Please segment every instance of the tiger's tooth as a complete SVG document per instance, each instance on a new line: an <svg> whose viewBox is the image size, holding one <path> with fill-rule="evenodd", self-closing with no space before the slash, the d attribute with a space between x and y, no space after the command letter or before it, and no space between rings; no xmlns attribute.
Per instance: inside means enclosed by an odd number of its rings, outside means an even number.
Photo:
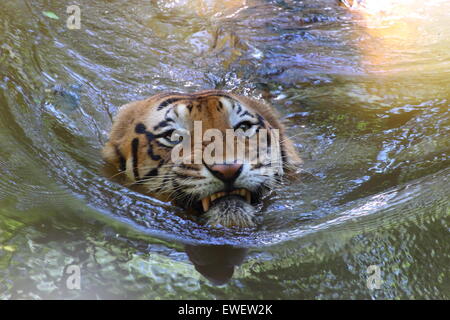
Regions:
<svg viewBox="0 0 450 320"><path fill-rule="evenodd" d="M247 202L250 204L251 204L251 193L247 191L246 192L245 197Z"/></svg>
<svg viewBox="0 0 450 320"><path fill-rule="evenodd" d="M212 196L211 194L211 201L213 201L217 198L217 194L213 194Z"/></svg>
<svg viewBox="0 0 450 320"><path fill-rule="evenodd" d="M242 189L240 189L239 192L240 195L245 197L246 195L246 190Z"/></svg>
<svg viewBox="0 0 450 320"><path fill-rule="evenodd" d="M202 200L202 205L204 212L207 212L209 208L210 200L210 199L211 198L207 197L203 199Z"/></svg>

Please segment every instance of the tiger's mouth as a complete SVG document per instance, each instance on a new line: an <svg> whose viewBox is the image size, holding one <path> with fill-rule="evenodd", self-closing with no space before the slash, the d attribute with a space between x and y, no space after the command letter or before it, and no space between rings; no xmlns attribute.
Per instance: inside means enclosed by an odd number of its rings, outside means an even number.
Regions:
<svg viewBox="0 0 450 320"><path fill-rule="evenodd" d="M236 190L228 191L222 191L214 193L202 199L201 200L201 205L204 213L208 211L212 205L213 204L219 199L232 196L236 196L240 197L249 204L252 204L252 198L254 201L254 198L249 190L245 189L234 189Z"/></svg>

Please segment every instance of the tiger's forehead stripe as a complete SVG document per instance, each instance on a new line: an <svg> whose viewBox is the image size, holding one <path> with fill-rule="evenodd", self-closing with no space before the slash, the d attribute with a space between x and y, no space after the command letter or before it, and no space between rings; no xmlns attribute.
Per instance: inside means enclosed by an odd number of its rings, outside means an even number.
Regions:
<svg viewBox="0 0 450 320"><path fill-rule="evenodd" d="M241 118L247 115L248 116L252 118L255 118L255 115L254 115L247 110L244 109L240 102L230 97L228 97L228 99L221 98L219 101L227 107L228 111L231 109L236 112L236 114L240 116Z"/></svg>
<svg viewBox="0 0 450 320"><path fill-rule="evenodd" d="M162 110L164 109L162 118L151 127L154 132L164 131L167 127L181 127L190 130L192 126L190 119L195 109L202 114L208 111L200 109L208 101L208 105L214 101L213 105L218 112L228 114L227 118L231 116L230 120L234 126L242 119L248 118L258 120L258 114L252 112L238 100L227 94L213 92L209 92L205 94L178 94L177 96L163 97L163 100L157 104L157 110ZM260 120L259 122L260 126L262 123Z"/></svg>
<svg viewBox="0 0 450 320"><path fill-rule="evenodd" d="M182 95L177 97L173 97L173 96L163 101L158 105L157 110L159 111L172 104L178 101L183 100L189 100L191 101L202 98L215 97L224 97L230 99L232 99L229 95L217 92L209 92L211 93L200 94Z"/></svg>
<svg viewBox="0 0 450 320"><path fill-rule="evenodd" d="M174 120L169 118L170 119L166 119L161 121L156 125L153 128L154 131L159 130L157 129L163 128L169 125L170 122L174 122Z"/></svg>
<svg viewBox="0 0 450 320"><path fill-rule="evenodd" d="M170 98L166 100L159 104L159 106L157 108L158 112L159 111L172 104L175 102L185 99L181 97L179 98Z"/></svg>
<svg viewBox="0 0 450 320"><path fill-rule="evenodd" d="M190 104L179 104L175 106L174 111L177 115L178 118L185 118L187 119L192 110L192 104L188 103Z"/></svg>
<svg viewBox="0 0 450 320"><path fill-rule="evenodd" d="M225 108L229 113L233 108L234 110L234 104L235 104L232 98L228 96L223 96L219 99L220 105L221 103L222 108Z"/></svg>
<svg viewBox="0 0 450 320"><path fill-rule="evenodd" d="M246 109L243 113L242 111L242 114L237 113L241 116L239 117L243 117L247 115L248 116L252 118L255 118L255 116L248 111Z"/></svg>

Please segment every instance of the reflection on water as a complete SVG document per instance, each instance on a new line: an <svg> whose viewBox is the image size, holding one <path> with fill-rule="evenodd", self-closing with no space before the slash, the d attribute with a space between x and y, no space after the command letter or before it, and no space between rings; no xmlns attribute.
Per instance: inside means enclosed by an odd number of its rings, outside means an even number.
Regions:
<svg viewBox="0 0 450 320"><path fill-rule="evenodd" d="M376 1L349 10L330 0L304 2L260 0L224 2L210 1L99 1L81 4L82 19L81 30L68 30L65 24L67 1L10 1L0 3L0 298L289 298L449 298L449 155L450 3L446 1ZM190 92L214 88L264 98L278 109L304 160L301 183L280 188L263 202L264 224L257 232L207 229L186 218L182 210L127 188L104 175L100 151L119 105L165 90ZM69 290L65 284L67 266L75 264L81 268L81 290ZM366 285L368 266L380 266L383 284L380 290L369 290ZM42 12L53 12L60 20L50 18Z"/></svg>
<svg viewBox="0 0 450 320"><path fill-rule="evenodd" d="M241 265L245 258L248 250L244 248L238 248L230 246L198 246L186 245L185 248L187 254L190 260L194 265L196 270L199 272L213 283L219 285L227 283L232 277L234 273L235 267Z"/></svg>

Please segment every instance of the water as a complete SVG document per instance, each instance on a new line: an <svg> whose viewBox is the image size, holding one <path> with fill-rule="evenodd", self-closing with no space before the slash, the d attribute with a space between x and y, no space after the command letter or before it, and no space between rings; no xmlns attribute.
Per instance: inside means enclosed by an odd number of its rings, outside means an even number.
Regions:
<svg viewBox="0 0 450 320"><path fill-rule="evenodd" d="M233 1L225 8L213 1L81 1L81 30L69 30L66 25L68 1L13 0L0 3L0 298L50 299L55 298L242 298L325 299L450 298L449 260L450 56L450 3L446 1L395 1L380 1L362 11L350 11L331 1ZM107 177L99 154L119 105L167 90L192 92L214 88L267 99L278 109L304 160L301 182L276 191L264 202L264 226L256 232L216 231L201 227L184 217L182 210L124 187ZM70 290L66 284L70 264L81 267L81 290ZM378 290L368 285L370 265L379 268L381 280ZM52 12L60 19L53 19L42 12Z"/></svg>

